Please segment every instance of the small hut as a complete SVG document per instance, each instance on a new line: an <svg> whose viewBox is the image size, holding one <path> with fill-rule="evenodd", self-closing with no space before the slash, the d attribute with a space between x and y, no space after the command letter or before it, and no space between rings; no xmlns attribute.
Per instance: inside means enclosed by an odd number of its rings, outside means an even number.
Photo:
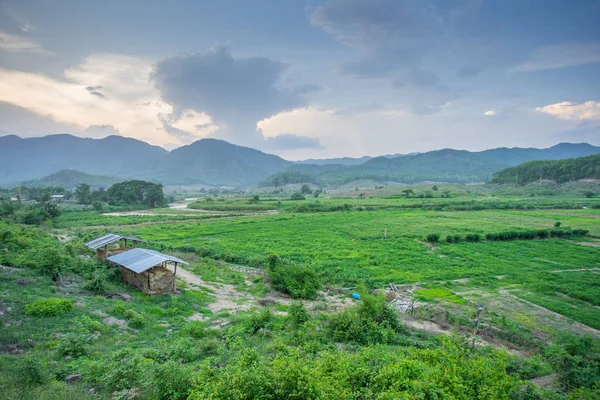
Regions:
<svg viewBox="0 0 600 400"><path fill-rule="evenodd" d="M145 241L141 239L131 236L124 236L110 233L103 236L83 244L92 249L96 250L97 258L103 262L109 256L130 250L133 248L137 247L138 243Z"/></svg>
<svg viewBox="0 0 600 400"><path fill-rule="evenodd" d="M152 250L140 248L137 248L113 255L107 258L109 264L119 266L122 280L143 292L150 295L169 293L174 292L176 288L175 284L175 280L178 264L189 264L181 259ZM167 267L169 263L175 264L172 271Z"/></svg>

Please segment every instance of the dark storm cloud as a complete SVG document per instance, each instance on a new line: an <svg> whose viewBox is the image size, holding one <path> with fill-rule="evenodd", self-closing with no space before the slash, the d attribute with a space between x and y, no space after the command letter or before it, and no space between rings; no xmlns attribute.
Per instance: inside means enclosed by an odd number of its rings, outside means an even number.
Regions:
<svg viewBox="0 0 600 400"><path fill-rule="evenodd" d="M177 116L187 109L191 109L208 113L219 124L223 124L230 128L229 134L245 142L260 139L260 132L256 132L256 122L282 111L306 104L303 95L317 87L303 87L286 90L276 86L289 65L263 57L234 58L225 47L218 47L201 54L188 54L167 58L157 63L153 77L155 85L160 92L163 100L174 106L174 115Z"/></svg>
<svg viewBox="0 0 600 400"><path fill-rule="evenodd" d="M398 91L399 101L405 100L416 113L431 113L458 97L458 91L452 88L458 84L458 78L472 77L482 72L490 62L500 62L502 55L489 56L494 46L488 46L487 42L490 38L485 29L478 31L478 35L466 35L460 26L463 21L471 19L479 7L477 1L459 0L438 3L438 6L426 2L403 0L376 0L367 2L360 0L331 0L311 14L311 22L343 43L357 50L359 58L339 63L337 70L341 74L363 79L385 79ZM454 79L441 79L441 72L447 75L449 70Z"/></svg>
<svg viewBox="0 0 600 400"><path fill-rule="evenodd" d="M322 149L323 147L320 142L319 138L307 137L289 133L285 133L278 136L265 138L265 144L264 148L268 150L283 150L312 149Z"/></svg>

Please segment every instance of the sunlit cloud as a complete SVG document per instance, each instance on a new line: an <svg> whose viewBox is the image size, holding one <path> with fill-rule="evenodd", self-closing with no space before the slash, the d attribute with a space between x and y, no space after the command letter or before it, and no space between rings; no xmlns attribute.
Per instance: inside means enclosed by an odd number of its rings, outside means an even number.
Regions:
<svg viewBox="0 0 600 400"><path fill-rule="evenodd" d="M537 112L548 114L560 119L572 121L580 121L593 120L600 121L600 102L588 101L584 103L576 104L567 101L535 108Z"/></svg>
<svg viewBox="0 0 600 400"><path fill-rule="evenodd" d="M103 126L110 125L124 136L136 138L160 145L186 144L186 140L181 136L173 135L166 131L163 124L165 117L173 115L173 107L161 100L160 94L149 77L154 65L150 60L127 56L111 54L96 54L88 57L79 65L64 72L65 80L59 80L44 75L12 70L0 69L0 100L26 109L40 115L49 117L58 122L77 126L82 133L90 126ZM189 133L189 139L193 140L210 135L216 128L211 125L211 117L203 113L188 110L177 118L169 118L168 122L171 126Z"/></svg>
<svg viewBox="0 0 600 400"><path fill-rule="evenodd" d="M484 116L493 116L497 115L497 111L495 110L489 110L484 113Z"/></svg>

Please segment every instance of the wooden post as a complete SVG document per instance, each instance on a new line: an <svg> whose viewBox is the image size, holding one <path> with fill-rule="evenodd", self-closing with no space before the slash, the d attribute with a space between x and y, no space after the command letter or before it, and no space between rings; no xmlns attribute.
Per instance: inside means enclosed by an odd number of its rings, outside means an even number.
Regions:
<svg viewBox="0 0 600 400"><path fill-rule="evenodd" d="M176 261L174 264L174 271L173 275L174 279L173 284L173 291L177 290L176 289L176 277L177 267L178 263Z"/></svg>

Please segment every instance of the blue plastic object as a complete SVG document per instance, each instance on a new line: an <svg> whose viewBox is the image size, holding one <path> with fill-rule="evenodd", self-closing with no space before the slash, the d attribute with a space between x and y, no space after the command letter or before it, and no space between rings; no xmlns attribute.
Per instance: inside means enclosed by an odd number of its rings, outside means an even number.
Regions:
<svg viewBox="0 0 600 400"><path fill-rule="evenodd" d="M352 293L352 295L351 295L353 299L360 300L360 294L358 293Z"/></svg>

